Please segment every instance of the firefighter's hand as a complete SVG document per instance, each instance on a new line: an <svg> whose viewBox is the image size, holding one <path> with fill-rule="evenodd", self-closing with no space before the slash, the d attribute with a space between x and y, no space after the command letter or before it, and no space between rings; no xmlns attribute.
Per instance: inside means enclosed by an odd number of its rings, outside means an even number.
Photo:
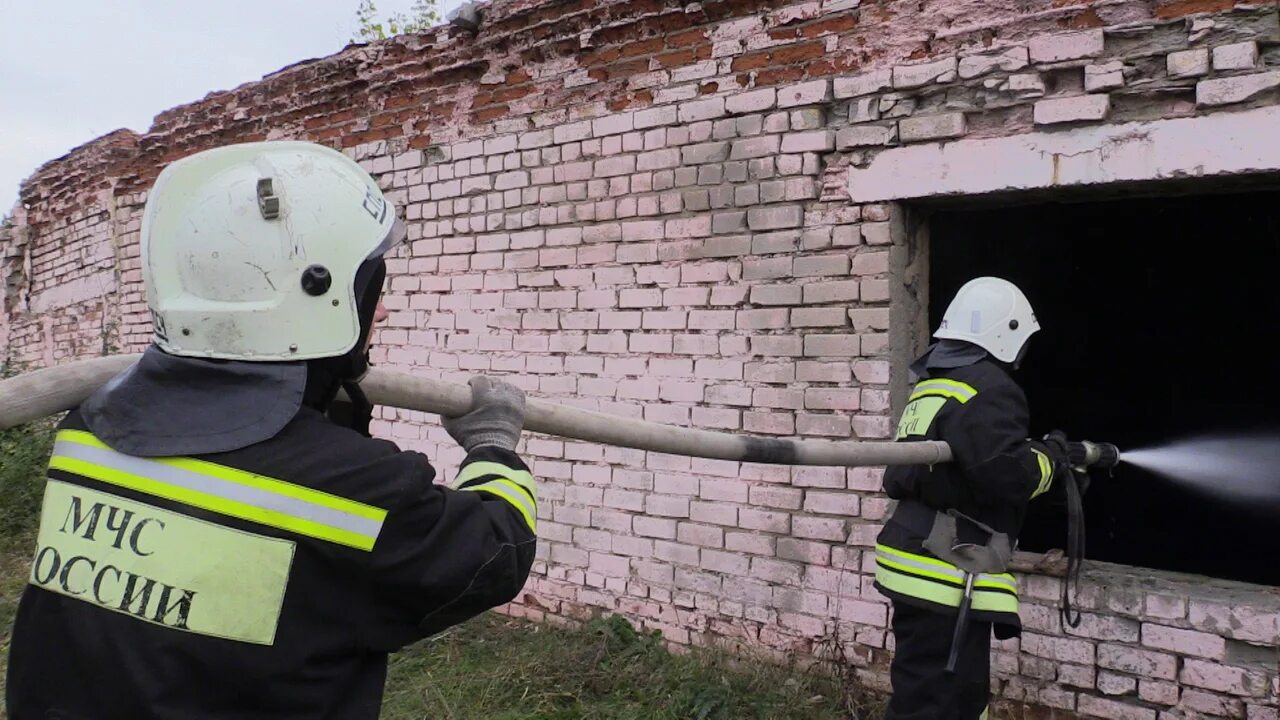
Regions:
<svg viewBox="0 0 1280 720"><path fill-rule="evenodd" d="M1054 430L1045 436L1044 443L1051 451L1051 458L1055 464L1056 472L1059 468L1065 478L1067 474L1073 475L1082 495L1086 492L1090 479L1087 472L1076 472L1076 467L1079 463L1073 455L1073 445L1079 445L1068 440L1066 434L1060 430Z"/></svg>
<svg viewBox="0 0 1280 720"><path fill-rule="evenodd" d="M472 391L472 409L460 417L442 417L442 424L453 439L469 453L475 448L483 446L495 446L513 451L521 435L524 420L525 400L524 392L517 387L506 382L478 374L468 381Z"/></svg>

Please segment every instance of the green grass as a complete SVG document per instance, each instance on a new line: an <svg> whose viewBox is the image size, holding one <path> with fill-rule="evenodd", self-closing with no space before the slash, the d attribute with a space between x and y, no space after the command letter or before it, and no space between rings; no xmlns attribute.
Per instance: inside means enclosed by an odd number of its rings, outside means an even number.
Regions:
<svg viewBox="0 0 1280 720"><path fill-rule="evenodd" d="M723 650L698 649L676 654L668 651L657 633L640 633L619 616L595 621L571 630L488 613L392 656L382 716L386 720L746 720L818 720L878 717L874 699L835 677L738 657ZM48 423L0 431L0 720L5 718L3 692L10 631L20 594L28 576L52 431Z"/></svg>
<svg viewBox="0 0 1280 720"><path fill-rule="evenodd" d="M726 652L706 648L675 655L667 651L657 634L640 634L619 616L596 620L576 630L506 618L491 612L393 657L383 715L386 720L468 720L479 717L494 720L713 720L778 719L813 720L851 717L841 708L847 699L863 703L861 697L847 698L834 678L756 661L744 661Z"/></svg>

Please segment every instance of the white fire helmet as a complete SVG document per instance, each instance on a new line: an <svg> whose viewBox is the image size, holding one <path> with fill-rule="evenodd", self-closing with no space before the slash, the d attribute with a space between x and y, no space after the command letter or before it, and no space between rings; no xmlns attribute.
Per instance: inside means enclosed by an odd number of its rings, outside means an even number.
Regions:
<svg viewBox="0 0 1280 720"><path fill-rule="evenodd" d="M1018 287L1007 280L989 276L972 279L962 286L948 307L934 337L940 339L951 339L965 341L981 347L1003 362L1011 363L1016 360L1028 340L1040 327L1029 301Z"/></svg>
<svg viewBox="0 0 1280 720"><path fill-rule="evenodd" d="M404 238L404 226L372 177L346 155L322 145L299 141L269 141L229 145L197 153L171 163L161 172L149 194L141 227L141 258L147 301L154 323L156 344L164 351L179 356L256 361L296 361L344 355L362 340L356 271L368 260L376 260Z"/></svg>

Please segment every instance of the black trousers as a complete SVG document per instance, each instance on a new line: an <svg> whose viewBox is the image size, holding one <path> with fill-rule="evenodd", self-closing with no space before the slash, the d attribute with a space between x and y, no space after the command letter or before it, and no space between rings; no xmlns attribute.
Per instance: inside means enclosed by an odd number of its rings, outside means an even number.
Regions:
<svg viewBox="0 0 1280 720"><path fill-rule="evenodd" d="M895 601L892 627L895 639L895 651L891 665L892 694L884 720L977 720L985 715L990 695L990 656L992 625L988 623L969 621L954 674L947 674L946 667L954 631L954 618Z"/></svg>

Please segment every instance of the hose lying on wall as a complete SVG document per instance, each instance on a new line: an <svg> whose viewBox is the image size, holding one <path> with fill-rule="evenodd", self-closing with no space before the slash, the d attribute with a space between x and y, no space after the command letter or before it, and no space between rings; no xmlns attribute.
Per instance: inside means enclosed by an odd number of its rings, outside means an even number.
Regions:
<svg viewBox="0 0 1280 720"><path fill-rule="evenodd" d="M662 424L558 405L535 398L527 399L525 430L576 440L684 456L770 464L832 466L848 467L923 464L929 465L951 461L950 447L944 442L924 441L907 443L852 441L799 440L726 433ZM117 374L136 362L142 356L134 354L87 359L31 372L0 381L0 429L48 417L73 408ZM469 387L374 367L359 384L373 404L455 416L467 412L472 398Z"/></svg>

